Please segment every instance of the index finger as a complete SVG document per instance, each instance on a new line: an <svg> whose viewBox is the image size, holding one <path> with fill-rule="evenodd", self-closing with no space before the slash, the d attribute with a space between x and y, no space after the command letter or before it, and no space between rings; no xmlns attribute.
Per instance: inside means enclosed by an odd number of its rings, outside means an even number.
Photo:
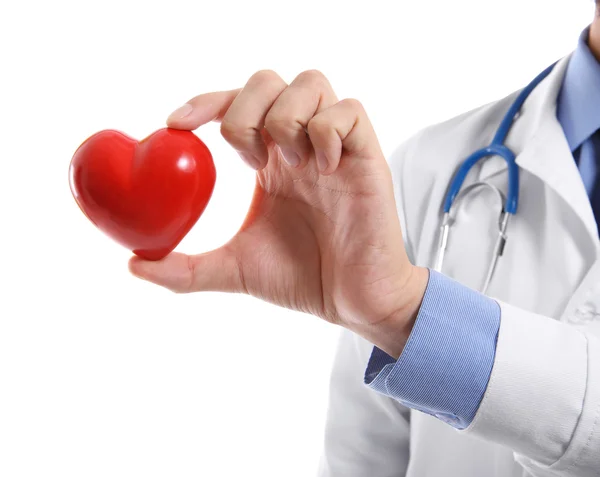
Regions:
<svg viewBox="0 0 600 477"><path fill-rule="evenodd" d="M241 88L232 90L215 92L202 94L195 97L171 113L167 119L167 126L174 129L189 130L193 130L211 121L220 122L234 100L240 92Z"/></svg>

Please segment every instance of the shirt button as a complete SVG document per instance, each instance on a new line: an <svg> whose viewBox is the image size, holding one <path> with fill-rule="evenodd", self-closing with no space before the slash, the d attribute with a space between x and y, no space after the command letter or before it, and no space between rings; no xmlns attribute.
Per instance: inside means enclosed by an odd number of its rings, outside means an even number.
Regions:
<svg viewBox="0 0 600 477"><path fill-rule="evenodd" d="M456 415L452 414L444 413L435 413L434 416L440 420L448 424L453 425L457 424L459 423L459 419Z"/></svg>
<svg viewBox="0 0 600 477"><path fill-rule="evenodd" d="M580 323L586 323L594 319L597 315L596 308L594 304L590 302L583 303L583 305L576 309L574 314L569 320L569 322L577 324Z"/></svg>

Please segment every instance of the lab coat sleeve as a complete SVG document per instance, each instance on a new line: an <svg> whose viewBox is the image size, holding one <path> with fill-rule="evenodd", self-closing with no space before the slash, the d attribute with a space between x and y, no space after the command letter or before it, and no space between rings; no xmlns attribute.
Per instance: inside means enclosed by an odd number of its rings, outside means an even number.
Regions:
<svg viewBox="0 0 600 477"><path fill-rule="evenodd" d="M363 374L373 347L371 343L344 329L341 335L334 361L329 390L329 403L325 428L324 450L319 463L318 477L405 477L409 459L410 410L391 398L374 392L363 385Z"/></svg>
<svg viewBox="0 0 600 477"><path fill-rule="evenodd" d="M501 320L494 364L489 383L475 418L469 427L459 432L474 435L506 446L514 451L515 458L533 477L600 477L600 345L598 325L579 327L525 311L501 302Z"/></svg>

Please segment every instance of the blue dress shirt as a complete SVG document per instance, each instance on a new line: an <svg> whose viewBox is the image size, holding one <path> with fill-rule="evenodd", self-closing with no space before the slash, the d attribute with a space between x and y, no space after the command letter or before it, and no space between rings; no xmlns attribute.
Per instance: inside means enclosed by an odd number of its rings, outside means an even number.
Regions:
<svg viewBox="0 0 600 477"><path fill-rule="evenodd" d="M589 33L589 28L584 31L580 37L578 45L569 62L561 90L557 100L557 116L571 150L574 154L587 192L591 195L596 177L596 163L592 141L589 139L600 127L600 65L586 44Z"/></svg>
<svg viewBox="0 0 600 477"><path fill-rule="evenodd" d="M502 313L497 302L431 269L429 282L413 329L400 357L397 361L375 346L364 375L364 383L373 390L393 398L410 408L432 415L458 429L464 429L471 423L478 409L488 384L495 357L496 343ZM591 136L600 126L600 65L587 46L589 27L581 35L576 49L571 57L557 101L557 116L578 166L589 196L596 180L596 164Z"/></svg>

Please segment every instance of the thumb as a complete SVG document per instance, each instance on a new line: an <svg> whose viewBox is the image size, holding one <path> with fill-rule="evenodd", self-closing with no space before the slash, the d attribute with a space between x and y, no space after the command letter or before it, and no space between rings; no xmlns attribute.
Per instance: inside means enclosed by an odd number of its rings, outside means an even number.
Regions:
<svg viewBox="0 0 600 477"><path fill-rule="evenodd" d="M129 261L129 271L135 276L178 293L186 293L200 291L242 292L244 289L240 266L235 254L231 248L225 246L213 251L197 255L190 255L174 252L159 261L148 261L134 255Z"/></svg>

